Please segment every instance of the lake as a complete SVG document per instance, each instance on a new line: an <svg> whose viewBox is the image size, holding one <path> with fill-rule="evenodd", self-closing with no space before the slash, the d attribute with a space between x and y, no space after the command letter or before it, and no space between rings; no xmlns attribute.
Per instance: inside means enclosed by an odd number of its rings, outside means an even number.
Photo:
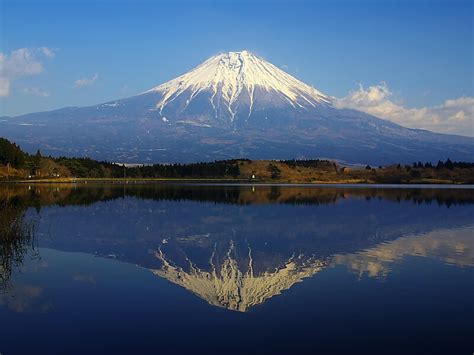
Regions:
<svg viewBox="0 0 474 355"><path fill-rule="evenodd" d="M474 188L323 186L270 186L143 184L62 184L0 185L0 235L1 239L0 294L0 351L1 355L42 353L115 354L221 354L232 353L277 354L315 353L473 354L474 345Z"/></svg>

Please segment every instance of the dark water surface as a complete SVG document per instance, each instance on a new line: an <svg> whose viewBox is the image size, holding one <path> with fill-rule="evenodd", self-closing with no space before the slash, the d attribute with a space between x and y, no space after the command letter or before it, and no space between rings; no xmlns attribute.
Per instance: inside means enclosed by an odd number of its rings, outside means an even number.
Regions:
<svg viewBox="0 0 474 355"><path fill-rule="evenodd" d="M474 350L474 189L311 187L295 186L61 185L1 185L0 190L0 354L119 354L212 354L241 353L374 354L472 354Z"/></svg>

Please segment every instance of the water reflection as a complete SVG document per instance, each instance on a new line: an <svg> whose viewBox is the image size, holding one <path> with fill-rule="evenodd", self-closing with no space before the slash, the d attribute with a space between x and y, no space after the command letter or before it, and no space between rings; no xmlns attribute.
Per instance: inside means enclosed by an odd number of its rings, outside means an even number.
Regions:
<svg viewBox="0 0 474 355"><path fill-rule="evenodd" d="M192 260L186 257L188 263L184 263L186 267L178 266L176 262L166 256L161 247L154 255L164 264L160 269L152 270L155 274L183 287L205 300L212 305L245 312L253 306L257 305L289 288L305 278L313 275L327 265L326 261L317 259L313 256L307 257L301 254L297 256L292 255L288 260L274 264L270 270L259 270L254 268L251 246L248 247L248 255L242 255L236 251L235 242L231 240L227 251L222 255L218 255L216 245L212 250L208 267L204 269L199 268ZM271 260L262 260L268 264Z"/></svg>
<svg viewBox="0 0 474 355"><path fill-rule="evenodd" d="M101 201L107 201L130 197L134 197L138 199L151 199L157 201L195 201L243 205L252 204L299 204L318 205L333 204L339 200L351 198L378 199L397 202L409 201L419 204L430 204L435 203L448 206L463 204L472 204L474 199L473 188L458 186L447 188L422 188L401 186L400 188L347 186L336 187L280 186L222 185L137 184L13 184L0 186L0 199L4 200L21 202L27 206L39 209L43 206L60 205L58 206L77 205L85 206Z"/></svg>
<svg viewBox="0 0 474 355"><path fill-rule="evenodd" d="M391 270L393 264L400 261L407 256L430 257L458 267L474 267L474 228L470 227L465 227L457 229L442 229L433 231L426 234L402 237L393 241L385 242L368 249L352 254L336 255L331 262L336 265L340 264L344 265L361 276L365 274L371 277L383 278L387 276Z"/></svg>
<svg viewBox="0 0 474 355"><path fill-rule="evenodd" d="M52 309L52 303L43 299L43 288L39 286L19 283L7 291L1 294L0 295L0 305L6 306L11 310L17 313L46 313Z"/></svg>
<svg viewBox="0 0 474 355"><path fill-rule="evenodd" d="M15 268L20 268L23 264L24 259L28 257L32 258L39 257L34 247L34 240L35 220L25 219L25 213L27 206L20 201L15 197L11 198L4 198L0 199L0 291L5 289L9 284L10 278Z"/></svg>
<svg viewBox="0 0 474 355"><path fill-rule="evenodd" d="M67 251L79 251L138 265L171 282L181 286L214 306L245 312L288 289L295 284L328 268L343 265L358 275L383 278L403 259L410 256L433 258L458 267L474 267L474 240L473 235L474 189L416 189L283 187L144 185L129 186L123 185L78 186L68 185L13 185L0 188L1 209L0 224L2 239L2 285L6 285L15 267L20 268L25 257L36 256L32 241L36 231L38 246ZM9 293L29 295L29 299L38 298L42 291L38 288L19 285ZM0 303L17 310L27 309L20 295L15 303L9 303L7 298L0 298ZM85 283L95 284L94 276L77 272L73 280Z"/></svg>

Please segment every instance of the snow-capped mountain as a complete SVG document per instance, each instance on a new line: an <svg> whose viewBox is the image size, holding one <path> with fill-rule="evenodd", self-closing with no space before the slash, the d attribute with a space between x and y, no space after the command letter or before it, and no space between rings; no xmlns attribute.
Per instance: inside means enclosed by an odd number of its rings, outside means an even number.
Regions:
<svg viewBox="0 0 474 355"><path fill-rule="evenodd" d="M254 111L260 111L266 107L282 107L289 106L294 109L307 109L330 104L332 99L310 86L300 81L268 62L247 51L241 52L232 52L216 55L189 72L150 90L145 93L158 93L161 97L155 107L162 116L179 116L189 109L190 112L193 104L203 98L212 108L214 118L218 118L234 122L238 116L245 120L250 119Z"/></svg>
<svg viewBox="0 0 474 355"><path fill-rule="evenodd" d="M474 139L468 137L438 134L422 130L409 129L359 111L335 108L331 97L297 79L265 60L246 51L225 53L214 56L187 73L135 96L88 107L63 109L0 119L0 136L14 140L27 150L34 152L39 148L46 154L84 156L121 162L185 162L235 158L266 159L319 158L323 157L356 163L385 164L397 162L434 161L450 158L456 160L472 161L474 156Z"/></svg>
<svg viewBox="0 0 474 355"><path fill-rule="evenodd" d="M169 260L161 248L155 252L155 256L162 264L161 269L151 269L154 274L170 281L185 288L212 305L246 313L251 308L258 305L290 288L295 284L318 273L328 266L326 261L302 254L290 257L272 270L258 271L254 268L250 246L248 250L249 259L246 264L236 256L235 243L231 240L226 254L219 260L215 251L211 255L209 261L209 271L194 267L191 260L187 259L189 267L182 267ZM216 261L221 261L217 266ZM259 257L265 257L261 253Z"/></svg>

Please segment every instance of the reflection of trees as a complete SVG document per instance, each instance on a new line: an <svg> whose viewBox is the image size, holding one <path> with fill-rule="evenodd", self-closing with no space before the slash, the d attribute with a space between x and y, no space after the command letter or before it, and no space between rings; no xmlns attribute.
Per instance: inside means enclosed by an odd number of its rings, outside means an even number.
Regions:
<svg viewBox="0 0 474 355"><path fill-rule="evenodd" d="M15 268L23 266L23 261L26 255L37 257L33 242L34 242L34 235L35 225L33 221L26 221L25 212L26 208L16 199L11 200L1 199L0 202L0 288L4 289L8 284L12 273Z"/></svg>
<svg viewBox="0 0 474 355"><path fill-rule="evenodd" d="M0 199L16 197L28 206L38 208L42 206L55 205L65 206L70 205L89 205L99 201L113 200L128 197L133 197L139 199L161 201L178 201L187 200L241 205L262 204L322 205L335 203L337 200L350 198L381 199L396 202L411 202L417 204L436 204L448 206L460 204L474 204L474 189L436 189L416 188L352 187L348 186L335 188L330 186L323 187L291 186L257 186L244 185L240 186L184 185L154 183L156 184L83 184L19 185L0 188Z"/></svg>

